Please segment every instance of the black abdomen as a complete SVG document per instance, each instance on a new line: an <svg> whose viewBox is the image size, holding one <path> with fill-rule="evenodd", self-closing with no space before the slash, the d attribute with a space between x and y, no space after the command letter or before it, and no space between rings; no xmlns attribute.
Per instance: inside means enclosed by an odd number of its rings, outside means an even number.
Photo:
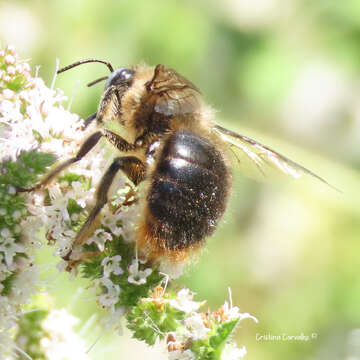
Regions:
<svg viewBox="0 0 360 360"><path fill-rule="evenodd" d="M227 169L221 154L210 141L194 132L186 131L179 131L168 138L152 175L152 182L147 197L149 210L153 218L152 230L156 239L161 239L160 246L170 250L181 250L198 244L215 230L218 221L225 210L229 178Z"/></svg>

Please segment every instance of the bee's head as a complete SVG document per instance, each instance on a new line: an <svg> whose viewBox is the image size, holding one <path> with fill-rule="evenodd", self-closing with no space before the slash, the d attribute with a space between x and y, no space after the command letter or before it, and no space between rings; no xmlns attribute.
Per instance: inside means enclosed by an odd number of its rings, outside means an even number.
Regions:
<svg viewBox="0 0 360 360"><path fill-rule="evenodd" d="M147 119L152 112L156 112L163 115L168 116L198 112L200 107L199 102L200 91L189 81L175 71L160 64L155 67L152 67L140 64L131 68L124 68L114 69L112 65L106 61L94 59L85 59L72 64L61 69L56 73L61 73L79 65L92 62L98 62L107 66L110 71L110 75L99 78L88 84L89 87L102 81L106 81L102 98L100 102L96 118L98 123L108 122L114 122L127 128L133 127L137 132L141 132L144 125L140 120L134 125L134 121L138 121L137 119Z"/></svg>
<svg viewBox="0 0 360 360"><path fill-rule="evenodd" d="M104 90L108 89L111 86L120 86L125 85L130 86L133 80L135 72L134 70L126 68L121 68L113 71L107 78L106 84L105 85Z"/></svg>

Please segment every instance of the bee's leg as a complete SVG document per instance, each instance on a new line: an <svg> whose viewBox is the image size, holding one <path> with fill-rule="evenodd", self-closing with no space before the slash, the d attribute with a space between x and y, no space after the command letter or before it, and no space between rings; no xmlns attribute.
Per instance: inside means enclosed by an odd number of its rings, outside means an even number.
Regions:
<svg viewBox="0 0 360 360"><path fill-rule="evenodd" d="M79 247L85 242L95 229L99 222L99 215L101 210L108 200L108 191L118 171L122 170L132 182L136 185L144 179L145 173L145 164L137 158L133 156L129 156L125 157L116 157L113 162L103 176L96 191L96 203L90 214L82 227L79 231L73 243L73 249ZM62 258L69 261L72 250Z"/></svg>
<svg viewBox="0 0 360 360"><path fill-rule="evenodd" d="M115 147L120 151L123 152L132 151L136 149L135 145L128 142L123 138L119 135L107 129L103 129L103 136Z"/></svg>
<svg viewBox="0 0 360 360"><path fill-rule="evenodd" d="M91 115L86 119L85 118L84 124L83 130L84 128L84 130L89 126L92 121L96 119L97 115L96 111L95 113Z"/></svg>
<svg viewBox="0 0 360 360"><path fill-rule="evenodd" d="M28 192L36 190L46 185L58 174L72 164L78 161L84 157L98 142L102 136L102 133L99 131L94 133L89 137L85 141L80 148L78 152L75 157L69 159L60 164L56 167L36 185L34 187L26 189L22 188L16 188L20 192Z"/></svg>

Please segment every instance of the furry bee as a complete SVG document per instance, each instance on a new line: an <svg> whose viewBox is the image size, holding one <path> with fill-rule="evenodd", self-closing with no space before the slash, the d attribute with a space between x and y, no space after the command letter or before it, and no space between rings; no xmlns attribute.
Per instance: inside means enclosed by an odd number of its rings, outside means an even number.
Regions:
<svg viewBox="0 0 360 360"><path fill-rule="evenodd" d="M114 69L109 62L95 59L86 59L60 69L57 73L61 73L79 65L92 62L104 63L110 71L110 75L96 80L87 85L91 86L106 79L103 95L96 112L85 121L85 127L95 120L97 124L97 130L84 141L76 156L60 164L53 170L35 187L26 191L44 186L60 172L86 155L98 142L104 136L122 155L115 158L103 176L96 192L96 204L74 240L73 249L82 245L94 230L101 210L108 200L108 191L117 172L122 171L135 185L145 182L141 200L142 213L137 228L137 248L149 261L156 262L163 258L178 263L187 259L189 251L201 248L206 238L213 233L226 208L231 186L231 175L229 161L227 155L229 147L236 149L251 161L260 172L265 171L267 166L273 166L288 175L296 177L302 174L309 174L326 183L322 178L271 149L247 137L226 129L215 122L212 109L204 103L200 90L191 82L174 70L160 64L154 67L140 65L129 68ZM63 258L67 260L71 259L71 251Z"/></svg>

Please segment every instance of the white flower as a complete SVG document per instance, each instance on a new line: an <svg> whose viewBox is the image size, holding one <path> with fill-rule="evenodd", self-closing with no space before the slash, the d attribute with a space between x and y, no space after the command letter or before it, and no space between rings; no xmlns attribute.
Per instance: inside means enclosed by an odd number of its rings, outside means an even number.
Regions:
<svg viewBox="0 0 360 360"><path fill-rule="evenodd" d="M108 157L104 147L103 149L100 143L93 148L89 154L84 157L77 163L76 168L77 173L86 177L91 178L91 183L95 188L105 171L110 165Z"/></svg>
<svg viewBox="0 0 360 360"><path fill-rule="evenodd" d="M230 307L228 302L226 300L225 302L221 307L221 315L223 319L223 320L228 321L239 318L240 321L250 318L251 319L256 323L258 323L258 319L248 313L240 313L238 307Z"/></svg>
<svg viewBox="0 0 360 360"><path fill-rule="evenodd" d="M0 244L0 252L1 250L4 254L5 260L7 266L11 266L13 263L13 259L17 253L25 253L25 250L23 246L19 244L15 243L15 239L13 238L7 238L4 242Z"/></svg>
<svg viewBox="0 0 360 360"><path fill-rule="evenodd" d="M12 214L12 217L14 221L18 221L16 220L20 219L21 215L22 215L20 211L19 210L15 210Z"/></svg>
<svg viewBox="0 0 360 360"><path fill-rule="evenodd" d="M221 308L223 318L227 320L232 320L238 318L240 318L239 308L235 306L236 307L230 307L228 301L225 301Z"/></svg>
<svg viewBox="0 0 360 360"><path fill-rule="evenodd" d="M152 269L148 268L144 270L139 270L139 261L136 259L134 259L129 267L129 274L128 281L131 283L138 285L145 284L146 282L146 278L152 273Z"/></svg>
<svg viewBox="0 0 360 360"><path fill-rule="evenodd" d="M40 344L44 351L47 359L56 360L66 360L70 359L85 360L90 360L86 352L87 350L85 343L82 340L73 330L73 326L77 324L79 320L70 314L66 310L62 309L60 310L54 310L50 312L47 318L43 321L42 326L46 333L46 335L41 339Z"/></svg>
<svg viewBox="0 0 360 360"><path fill-rule="evenodd" d="M102 261L101 265L103 266L104 277L108 278L109 277L112 272L116 275L120 275L124 272L120 266L121 259L122 259L120 255L116 255L112 257L105 257Z"/></svg>
<svg viewBox="0 0 360 360"><path fill-rule="evenodd" d="M51 227L49 232L48 233L51 237L54 241L55 240L58 247L54 252L54 255L63 257L63 256L67 255L69 251L72 247L73 240L75 237L76 233L72 230L67 230L64 224L60 222L60 223Z"/></svg>
<svg viewBox="0 0 360 360"><path fill-rule="evenodd" d="M191 316L185 319L185 324L190 330L191 335L190 335L192 339L196 340L205 338L210 329L205 326L202 318L200 314L194 312Z"/></svg>
<svg viewBox="0 0 360 360"><path fill-rule="evenodd" d="M91 237L87 240L87 244L90 244L94 242L97 245L99 250L102 251L104 250L106 241L111 241L112 239L112 235L108 232L102 229L97 229Z"/></svg>
<svg viewBox="0 0 360 360"><path fill-rule="evenodd" d="M38 268L32 263L32 259L28 259L20 258L17 265L21 270L15 277L12 287L11 297L14 302L21 304L26 304L31 300L31 296L37 291L38 277Z"/></svg>
<svg viewBox="0 0 360 360"><path fill-rule="evenodd" d="M122 332L121 320L126 311L124 307L120 307L115 310L114 308L111 309L109 315L105 317L101 320L101 323L104 324L105 328L107 331L113 328L118 331L119 335L122 335L123 331Z"/></svg>
<svg viewBox="0 0 360 360"><path fill-rule="evenodd" d="M65 99L62 93L47 88L41 79L32 79L29 73L30 69L28 64L24 63L18 64L14 50L11 46L7 51L11 51L4 60L9 64L15 63L7 68L7 74L2 70L2 78L6 77L10 80L13 75L17 76L16 72L20 72L29 80L22 91L17 95L11 90L6 89L0 92L0 151L2 159L15 160L22 150L36 149L53 153L60 159L70 158L78 148L80 137L86 135L78 129L83 123L77 115L71 114L62 107L60 103ZM37 289L37 270L29 256L30 247L39 245L39 236L44 225L48 231L47 236L56 243L64 253L71 243L75 236L67 209L68 199L65 193L53 183L48 187L50 195L50 206L44 206L44 195L37 192L24 194L27 208L29 213L17 228L7 229L0 229L0 282L15 270L16 275L11 283L10 293L6 296L0 296L0 359L12 351L13 347L9 332L16 324L19 306L26 303L30 297ZM52 314L47 321L55 323L54 327L50 329L46 322L48 336L42 339L47 359L54 360L74 358L87 360L86 348L77 346L75 340L68 337L71 332L71 328L66 328L66 324L72 324L71 319L61 311L57 317L58 321L51 321L56 315ZM92 193L81 192L78 184L74 184L71 189L76 201L82 206ZM9 214L16 221L20 220L25 210L11 212L1 206L0 217ZM7 189L7 197L13 196L16 192L15 187L10 185ZM20 253L28 255L27 259L20 256L14 261L15 256ZM21 238L21 243L15 240L14 233ZM73 165L71 170L76 170L77 165ZM39 134L42 138L41 144L38 140ZM0 291L4 286L0 283Z"/></svg>
<svg viewBox="0 0 360 360"><path fill-rule="evenodd" d="M14 186L10 185L9 185L7 189L8 194L13 195L17 194L16 193L16 190Z"/></svg>
<svg viewBox="0 0 360 360"><path fill-rule="evenodd" d="M43 224L40 217L36 216L30 216L21 222L19 226L21 234L21 240L22 242L26 247L39 248L42 246L42 242L39 238L39 230L42 228Z"/></svg>
<svg viewBox="0 0 360 360"><path fill-rule="evenodd" d="M0 296L0 355L8 355L11 351L14 344L13 343L11 331L16 324L16 311L14 307L10 302L9 298L4 296Z"/></svg>
<svg viewBox="0 0 360 360"><path fill-rule="evenodd" d="M198 310L202 304L201 302L192 301L193 297L193 293L191 293L189 289L181 289L177 294L177 298L175 299L171 299L170 301L170 305L178 309L187 313L193 312Z"/></svg>
<svg viewBox="0 0 360 360"><path fill-rule="evenodd" d="M77 181L74 181L71 183L72 189L66 193L66 197L69 198L76 200L77 204L83 208L85 208L87 204L88 203L93 200L94 196L95 189L85 190L81 182Z"/></svg>
<svg viewBox="0 0 360 360"><path fill-rule="evenodd" d="M14 91L13 91L9 89L4 89L2 92L3 95L5 99L9 99L9 100L13 98L15 94Z"/></svg>
<svg viewBox="0 0 360 360"><path fill-rule="evenodd" d="M247 353L246 348L244 347L240 348L240 349L235 346L236 345L230 344L226 344L221 354L221 360L238 360L244 357Z"/></svg>
<svg viewBox="0 0 360 360"><path fill-rule="evenodd" d="M45 215L48 218L47 223L51 219L57 218L55 222L58 224L60 216L62 221L70 222L70 216L67 209L68 199L62 192L59 186L56 184L48 187L49 194L51 201L51 205L45 207Z"/></svg>
<svg viewBox="0 0 360 360"><path fill-rule="evenodd" d="M101 220L102 225L109 228L113 235L117 236L121 235L122 231L120 224L119 224L121 220L122 216L121 214L114 214L110 212L108 206L107 206L103 208L105 210L103 214L104 214Z"/></svg>
<svg viewBox="0 0 360 360"><path fill-rule="evenodd" d="M99 302L102 306L110 308L111 307L117 303L119 299L120 289L119 285L115 285L110 279L106 278L102 278L100 281L103 286L107 288L107 293L103 294L99 296Z"/></svg>
<svg viewBox="0 0 360 360"><path fill-rule="evenodd" d="M11 233L9 229L7 228L3 228L2 230L1 228L0 235L5 238L6 238L10 237Z"/></svg>
<svg viewBox="0 0 360 360"><path fill-rule="evenodd" d="M178 350L177 350L169 352L169 360L193 360L195 359L195 355L190 349L184 351Z"/></svg>
<svg viewBox="0 0 360 360"><path fill-rule="evenodd" d="M7 54L9 55L6 55L4 59L6 64L11 65L9 64L14 64L16 61L15 57L13 55Z"/></svg>
<svg viewBox="0 0 360 360"><path fill-rule="evenodd" d="M16 114L15 116L17 119L19 115L17 112L17 108L16 104L9 100L2 100L0 103L0 115L1 113L4 117L11 117L8 115L12 114L10 115ZM2 118L1 122L5 123L5 120L3 119Z"/></svg>
<svg viewBox="0 0 360 360"><path fill-rule="evenodd" d="M257 318L253 316L248 313L240 313L240 321L245 320L243 319L248 319L248 318L253 320L256 323L258 323L258 319Z"/></svg>
<svg viewBox="0 0 360 360"><path fill-rule="evenodd" d="M42 327L46 330L50 332L56 332L60 331L65 333L64 334L72 332L72 327L76 325L80 320L68 313L64 308L60 310L53 310L47 317L42 324Z"/></svg>
<svg viewBox="0 0 360 360"><path fill-rule="evenodd" d="M138 204L134 204L131 206L126 208L122 207L120 212L116 215L118 216L118 221L121 221L121 234L124 240L129 243L136 241L136 233L135 229L138 220L141 215L141 212Z"/></svg>

